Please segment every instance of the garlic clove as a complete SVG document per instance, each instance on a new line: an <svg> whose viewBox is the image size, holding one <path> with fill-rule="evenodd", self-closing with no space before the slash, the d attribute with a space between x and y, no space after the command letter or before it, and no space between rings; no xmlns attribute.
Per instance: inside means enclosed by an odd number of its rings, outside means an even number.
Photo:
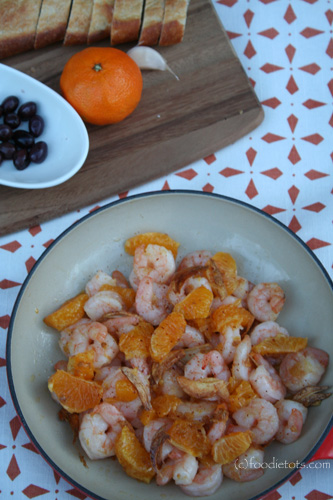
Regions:
<svg viewBox="0 0 333 500"><path fill-rule="evenodd" d="M147 46L136 46L131 48L127 53L136 63L142 70L159 70L163 71L168 70L178 81L179 78L172 70L168 65L165 59L159 52L152 48Z"/></svg>

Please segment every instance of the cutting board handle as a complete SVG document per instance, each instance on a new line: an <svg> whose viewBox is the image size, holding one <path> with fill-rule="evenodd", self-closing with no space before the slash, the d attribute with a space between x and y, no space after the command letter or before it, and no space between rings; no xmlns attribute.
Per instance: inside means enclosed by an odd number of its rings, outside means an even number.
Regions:
<svg viewBox="0 0 333 500"><path fill-rule="evenodd" d="M332 427L329 433L320 447L316 452L311 458L309 461L310 462L317 460L333 459L333 427Z"/></svg>

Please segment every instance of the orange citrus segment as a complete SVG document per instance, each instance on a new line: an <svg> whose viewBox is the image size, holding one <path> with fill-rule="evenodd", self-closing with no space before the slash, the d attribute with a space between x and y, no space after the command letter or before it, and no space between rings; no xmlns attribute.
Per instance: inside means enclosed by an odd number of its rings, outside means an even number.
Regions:
<svg viewBox="0 0 333 500"><path fill-rule="evenodd" d="M138 397L138 393L134 385L127 379L122 379L117 381L115 385L116 397L117 400L125 402L129 402L132 401Z"/></svg>
<svg viewBox="0 0 333 500"><path fill-rule="evenodd" d="M158 417L162 418L168 415L172 412L176 410L177 406L183 401L175 395L164 394L159 396L158 396L152 401L152 405L155 412Z"/></svg>
<svg viewBox="0 0 333 500"><path fill-rule="evenodd" d="M186 327L186 323L182 313L174 311L165 318L155 330L151 338L150 352L154 361L160 362L164 360L171 350L178 342L182 336Z"/></svg>
<svg viewBox="0 0 333 500"><path fill-rule="evenodd" d="M242 334L247 333L252 325L254 320L254 316L248 311L244 308L234 304L220 305L212 314L212 326L213 330L222 333L224 333L228 327L233 329L242 328Z"/></svg>
<svg viewBox="0 0 333 500"><path fill-rule="evenodd" d="M225 287L229 295L231 295L237 287L237 267L236 262L232 256L228 253L224 252L218 252L212 257L222 275Z"/></svg>
<svg viewBox="0 0 333 500"><path fill-rule="evenodd" d="M258 397L256 393L253 389L251 385L248 381L242 380L234 389L229 398L228 406L230 413L233 413L239 409L245 406L249 403L252 398Z"/></svg>
<svg viewBox="0 0 333 500"><path fill-rule="evenodd" d="M145 449L136 436L133 430L129 426L125 425L117 438L115 445L115 453L119 462L129 476L146 483L149 483L155 474L152 465L149 454Z"/></svg>
<svg viewBox="0 0 333 500"><path fill-rule="evenodd" d="M119 347L120 351L124 353L127 360L134 357L145 358L150 356L150 349L151 337L154 331L154 327L148 322L142 321L136 326L132 328L129 332L121 334L119 342Z"/></svg>
<svg viewBox="0 0 333 500"><path fill-rule="evenodd" d="M304 349L307 345L307 338L297 337L292 337L281 334L278 334L277 336L264 339L264 340L256 345L252 349L253 351L264 356L267 355L273 356L276 355L281 355L290 353L297 352Z"/></svg>
<svg viewBox="0 0 333 500"><path fill-rule="evenodd" d="M48 387L50 391L64 408L71 413L80 413L93 408L100 403L102 396L102 389L101 385L95 382L76 377L66 371L58 370L51 376L48 382Z"/></svg>
<svg viewBox="0 0 333 500"><path fill-rule="evenodd" d="M170 438L170 442L183 451L184 451L195 457L202 457L208 454L210 450L210 443L205 431L203 424L199 422L182 419L175 419L171 427L168 431Z"/></svg>
<svg viewBox="0 0 333 500"><path fill-rule="evenodd" d="M60 331L69 326L75 323L81 319L85 316L84 305L89 298L86 293L82 293L70 299L60 306L60 308L44 318L45 324Z"/></svg>
<svg viewBox="0 0 333 500"><path fill-rule="evenodd" d="M136 292L131 288L109 285L110 284L105 284L100 287L99 291L112 291L118 293L121 297L127 310L131 308L133 305L135 301Z"/></svg>
<svg viewBox="0 0 333 500"><path fill-rule="evenodd" d="M178 248L180 244L174 240L168 235L164 233L154 232L147 232L132 237L128 239L125 243L125 250L129 255L134 255L136 248L141 245L145 245L152 244L159 245L164 247L172 252L175 259L177 256Z"/></svg>
<svg viewBox="0 0 333 500"><path fill-rule="evenodd" d="M215 462L223 465L229 463L233 461L242 454L245 453L250 446L252 441L251 436L251 431L245 431L243 432L237 432L226 435L219 439L213 444L212 451L212 455Z"/></svg>
<svg viewBox="0 0 333 500"><path fill-rule="evenodd" d="M94 350L90 350L71 356L68 361L67 370L73 376L81 378L85 380L93 380L95 372L94 367Z"/></svg>
<svg viewBox="0 0 333 500"><path fill-rule="evenodd" d="M204 286L200 286L192 291L180 302L174 307L174 312L181 312L184 316L186 320L193 320L199 318L199 319L208 317L213 299L213 293L208 289Z"/></svg>

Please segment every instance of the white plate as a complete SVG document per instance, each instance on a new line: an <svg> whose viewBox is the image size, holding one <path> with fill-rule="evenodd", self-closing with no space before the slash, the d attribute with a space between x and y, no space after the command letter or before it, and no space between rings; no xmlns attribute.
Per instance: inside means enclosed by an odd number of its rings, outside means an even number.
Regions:
<svg viewBox="0 0 333 500"><path fill-rule="evenodd" d="M25 170L19 171L15 168L11 160L4 160L0 168L0 184L17 188L36 189L51 187L63 183L74 175L82 166L87 156L89 148L89 137L85 126L81 118L70 104L57 93L42 83L23 73L4 64L0 64L0 104L8 95L16 95L20 101L20 105L29 101L35 101L37 105L37 114L41 115L45 122L44 132L39 138L48 144L48 156L42 164L30 164ZM23 121L20 129L28 129Z"/></svg>
<svg viewBox="0 0 333 500"><path fill-rule="evenodd" d="M239 274L255 282L277 280L286 293L286 303L278 322L287 328L292 335L308 337L309 345L329 351L332 359L333 289L328 275L309 248L287 228L268 215L248 205L222 196L185 191L151 193L121 200L95 211L73 225L52 243L37 262L23 285L11 316L7 347L7 365L9 384L15 406L28 435L44 457L63 477L93 498L112 500L140 500L170 498L174 500L186 500L186 496L175 486L157 487L153 480L149 486L127 477L116 460L88 461L86 468L79 458L83 453L78 444L73 447L70 427L57 418L59 406L52 400L47 388L48 377L53 373L53 364L63 357L58 345L58 334L43 323L43 318L66 300L80 292L90 277L100 268L108 272L118 269L128 275L134 259L124 252L124 243L127 238L141 232L158 231L167 233L180 243L178 262L188 252L205 248L215 251L228 251L235 257ZM277 464L304 462L312 456L332 426L332 398L325 400L318 408L310 408L301 439L289 446L274 442L267 449L264 462L278 465L267 468L264 475L257 481L240 484L225 478L221 487L210 499L247 500L268 492L290 476L292 470ZM321 384L332 385L333 377L332 361Z"/></svg>

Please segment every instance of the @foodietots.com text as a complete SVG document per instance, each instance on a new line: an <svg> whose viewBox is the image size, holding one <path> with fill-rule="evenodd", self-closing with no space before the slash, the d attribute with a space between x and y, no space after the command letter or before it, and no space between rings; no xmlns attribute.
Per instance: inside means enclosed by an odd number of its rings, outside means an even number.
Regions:
<svg viewBox="0 0 333 500"><path fill-rule="evenodd" d="M277 460L275 456L270 462L260 462L253 457L249 458L250 459L244 458L241 460L235 462L235 469L257 469L261 468L265 469L278 468L286 468L290 469L299 468L303 468L307 467L312 468L330 468L330 462L314 462L306 463L298 461L293 462L283 461Z"/></svg>

